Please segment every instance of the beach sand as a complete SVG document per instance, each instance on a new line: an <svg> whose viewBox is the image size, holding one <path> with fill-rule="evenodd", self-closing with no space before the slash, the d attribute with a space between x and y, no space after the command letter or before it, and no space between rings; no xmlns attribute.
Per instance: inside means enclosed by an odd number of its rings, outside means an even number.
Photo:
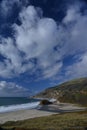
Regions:
<svg viewBox="0 0 87 130"><path fill-rule="evenodd" d="M38 117L44 116L48 116L54 114L59 114L65 112L72 112L84 110L87 108L77 106L72 104L64 103L58 103L60 104L55 104L42 106L38 106L36 109L28 110L20 110L12 112L2 113L0 113L0 124L2 124L8 121L15 121L28 119Z"/></svg>
<svg viewBox="0 0 87 130"><path fill-rule="evenodd" d="M50 115L53 113L51 112L41 111L39 110L34 109L30 110L21 110L12 112L4 113L0 114L0 124L2 124L8 121L15 121L28 119L37 117Z"/></svg>

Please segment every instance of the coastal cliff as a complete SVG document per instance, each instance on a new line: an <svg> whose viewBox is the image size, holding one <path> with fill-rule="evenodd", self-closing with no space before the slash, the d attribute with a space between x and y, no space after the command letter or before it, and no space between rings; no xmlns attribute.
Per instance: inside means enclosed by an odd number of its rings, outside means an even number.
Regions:
<svg viewBox="0 0 87 130"><path fill-rule="evenodd" d="M87 106L87 78L79 78L81 79L77 79L66 82L61 84L54 87L49 88L40 93L35 96L36 97L41 98L39 97L48 98L55 98L61 102L74 103L83 105Z"/></svg>

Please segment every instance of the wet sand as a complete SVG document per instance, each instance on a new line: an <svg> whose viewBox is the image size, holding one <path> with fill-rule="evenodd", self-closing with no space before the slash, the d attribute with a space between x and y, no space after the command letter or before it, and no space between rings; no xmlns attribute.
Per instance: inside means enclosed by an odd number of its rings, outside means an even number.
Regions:
<svg viewBox="0 0 87 130"><path fill-rule="evenodd" d="M2 124L8 121L15 121L28 119L37 117L50 116L48 115L58 114L62 113L69 112L81 111L87 109L87 108L77 106L72 104L64 103L59 103L57 104L47 105L43 106L39 106L35 109L29 110L20 110L12 112L2 113L0 113L0 124Z"/></svg>

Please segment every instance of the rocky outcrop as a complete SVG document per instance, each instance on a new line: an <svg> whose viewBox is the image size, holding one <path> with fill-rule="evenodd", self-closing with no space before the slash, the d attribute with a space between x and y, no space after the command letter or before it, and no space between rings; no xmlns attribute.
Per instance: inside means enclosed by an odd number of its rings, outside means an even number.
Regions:
<svg viewBox="0 0 87 130"><path fill-rule="evenodd" d="M40 103L40 105L48 105L53 103L47 100L41 100Z"/></svg>

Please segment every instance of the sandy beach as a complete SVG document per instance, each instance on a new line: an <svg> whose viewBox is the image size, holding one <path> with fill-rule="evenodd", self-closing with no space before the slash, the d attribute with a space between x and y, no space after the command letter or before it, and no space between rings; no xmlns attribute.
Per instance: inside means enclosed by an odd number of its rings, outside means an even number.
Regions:
<svg viewBox="0 0 87 130"><path fill-rule="evenodd" d="M59 114L65 112L72 112L79 111L87 109L83 107L79 107L75 105L71 104L63 103L58 103L60 104L55 104L43 106L39 106L35 109L29 110L20 110L12 112L4 113L0 113L0 124L2 124L8 121L15 121L28 119L38 117L44 116L48 116L54 114Z"/></svg>

